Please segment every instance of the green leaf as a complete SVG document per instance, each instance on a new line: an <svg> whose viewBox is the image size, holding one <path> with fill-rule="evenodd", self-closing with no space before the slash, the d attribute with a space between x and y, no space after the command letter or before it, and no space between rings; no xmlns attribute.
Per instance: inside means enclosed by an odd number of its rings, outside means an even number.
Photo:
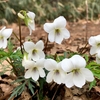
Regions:
<svg viewBox="0 0 100 100"><path fill-rule="evenodd" d="M90 91L96 84L96 80L95 80L91 82L89 88Z"/></svg>
<svg viewBox="0 0 100 100"><path fill-rule="evenodd" d="M25 88L25 84L27 83L23 82L25 83L21 84L18 86L13 90L11 95L9 99L7 100L11 100L12 97L16 97L21 94L24 90Z"/></svg>
<svg viewBox="0 0 100 100"><path fill-rule="evenodd" d="M33 84L31 82L29 78L28 82L28 86L32 94L34 94L34 88L35 88Z"/></svg>

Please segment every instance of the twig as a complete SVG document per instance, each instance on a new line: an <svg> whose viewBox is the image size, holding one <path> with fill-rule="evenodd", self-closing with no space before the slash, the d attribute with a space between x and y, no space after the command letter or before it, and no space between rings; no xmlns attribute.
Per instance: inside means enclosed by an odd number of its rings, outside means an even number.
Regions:
<svg viewBox="0 0 100 100"><path fill-rule="evenodd" d="M51 100L54 100L56 94L60 86L61 85L58 85L54 94Z"/></svg>
<svg viewBox="0 0 100 100"><path fill-rule="evenodd" d="M88 29L88 0L85 0L86 8L86 36L85 41L87 41Z"/></svg>

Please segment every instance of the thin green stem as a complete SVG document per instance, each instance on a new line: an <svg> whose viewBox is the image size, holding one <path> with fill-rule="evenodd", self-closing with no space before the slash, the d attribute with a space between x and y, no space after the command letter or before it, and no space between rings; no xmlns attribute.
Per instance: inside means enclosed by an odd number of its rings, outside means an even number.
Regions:
<svg viewBox="0 0 100 100"><path fill-rule="evenodd" d="M13 68L14 73L17 77L17 73L16 69L11 62L7 59L6 60ZM9 57L9 59L10 59L10 58Z"/></svg>

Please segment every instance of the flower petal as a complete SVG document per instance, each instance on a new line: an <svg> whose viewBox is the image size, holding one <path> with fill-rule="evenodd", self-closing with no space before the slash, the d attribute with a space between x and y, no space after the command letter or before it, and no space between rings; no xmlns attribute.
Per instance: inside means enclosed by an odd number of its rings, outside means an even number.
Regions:
<svg viewBox="0 0 100 100"><path fill-rule="evenodd" d="M52 29L53 31L55 27L53 23L45 23L43 27L46 32L48 33L52 31Z"/></svg>
<svg viewBox="0 0 100 100"><path fill-rule="evenodd" d="M46 59L42 58L40 59L36 62L38 67L44 68L44 64L45 60Z"/></svg>
<svg viewBox="0 0 100 100"><path fill-rule="evenodd" d="M81 72L78 72L76 75L74 72L73 78L73 82L75 85L76 86L80 88L82 88L82 87L85 83L86 82L85 78Z"/></svg>
<svg viewBox="0 0 100 100"><path fill-rule="evenodd" d="M54 42L55 40L55 34L54 30L53 30L49 33L48 38L50 42Z"/></svg>
<svg viewBox="0 0 100 100"><path fill-rule="evenodd" d="M36 44L36 46L35 47L41 50L45 49L44 48L44 44L42 40L39 40Z"/></svg>
<svg viewBox="0 0 100 100"><path fill-rule="evenodd" d="M34 43L30 41L25 41L27 42L24 42L23 46L24 44L24 48L27 53L32 52L32 51L34 48Z"/></svg>
<svg viewBox="0 0 100 100"><path fill-rule="evenodd" d="M52 71L48 73L46 79L46 80L48 83L52 82L54 73Z"/></svg>
<svg viewBox="0 0 100 100"><path fill-rule="evenodd" d="M29 10L27 14L29 18L34 19L35 17L35 13L34 13L30 11Z"/></svg>
<svg viewBox="0 0 100 100"><path fill-rule="evenodd" d="M2 32L2 36L3 36L7 39L11 36L12 32L12 29L4 29Z"/></svg>
<svg viewBox="0 0 100 100"><path fill-rule="evenodd" d="M44 65L44 66L48 71L55 70L53 69L57 68L57 62L55 60L51 59L46 59Z"/></svg>
<svg viewBox="0 0 100 100"><path fill-rule="evenodd" d="M61 43L63 40L63 34L59 33L61 34L55 34L55 41L56 43L61 44Z"/></svg>
<svg viewBox="0 0 100 100"><path fill-rule="evenodd" d="M32 76L32 69L30 69L26 71L24 77L27 78L31 78Z"/></svg>
<svg viewBox="0 0 100 100"><path fill-rule="evenodd" d="M99 50L98 48L93 46L93 47L90 48L90 54L92 55L96 54Z"/></svg>
<svg viewBox="0 0 100 100"><path fill-rule="evenodd" d="M35 62L30 60L23 60L22 62L22 66L26 68L24 69L29 69L35 66Z"/></svg>
<svg viewBox="0 0 100 100"><path fill-rule="evenodd" d="M61 65L62 69L66 72L69 72L73 70L74 68L74 66L70 59L65 58L65 59L62 60Z"/></svg>
<svg viewBox="0 0 100 100"><path fill-rule="evenodd" d="M70 74L66 74L64 84L65 82L65 84L68 88L72 88L70 87L74 86L73 79L73 73L68 73Z"/></svg>
<svg viewBox="0 0 100 100"><path fill-rule="evenodd" d="M45 77L45 73L43 69L44 68L38 68L39 73L40 77Z"/></svg>
<svg viewBox="0 0 100 100"><path fill-rule="evenodd" d="M7 39L4 38L0 40L0 48L1 48L5 49L7 46Z"/></svg>
<svg viewBox="0 0 100 100"><path fill-rule="evenodd" d="M66 27L66 23L67 25L66 20L63 16L61 16L57 18L54 20L55 27L58 28Z"/></svg>
<svg viewBox="0 0 100 100"><path fill-rule="evenodd" d="M39 79L39 71L37 70L32 70L32 78L35 82L36 81Z"/></svg>
<svg viewBox="0 0 100 100"><path fill-rule="evenodd" d="M84 58L79 55L75 55L70 58L70 59L75 67L76 68L82 68L83 66L83 69L86 65L86 62Z"/></svg>
<svg viewBox="0 0 100 100"><path fill-rule="evenodd" d="M82 67L81 72L84 76L86 80L90 82L94 80L94 78L93 74L90 70L86 68L83 68Z"/></svg>
<svg viewBox="0 0 100 100"><path fill-rule="evenodd" d="M62 28L61 30L61 34L63 34L63 38L68 39L70 37L70 33L69 32L66 28Z"/></svg>

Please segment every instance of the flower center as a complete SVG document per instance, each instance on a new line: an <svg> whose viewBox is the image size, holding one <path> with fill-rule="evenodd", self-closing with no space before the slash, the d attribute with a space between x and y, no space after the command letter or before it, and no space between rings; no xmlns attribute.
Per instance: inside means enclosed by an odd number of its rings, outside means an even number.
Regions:
<svg viewBox="0 0 100 100"><path fill-rule="evenodd" d="M0 39L1 40L3 40L3 36L1 34Z"/></svg>
<svg viewBox="0 0 100 100"><path fill-rule="evenodd" d="M55 29L55 32L58 36L60 33L60 29Z"/></svg>
<svg viewBox="0 0 100 100"><path fill-rule="evenodd" d="M34 67L33 70L35 72L37 72L38 69L36 68L38 67Z"/></svg>
<svg viewBox="0 0 100 100"><path fill-rule="evenodd" d="M36 55L37 51L35 48L32 52L33 55Z"/></svg>
<svg viewBox="0 0 100 100"><path fill-rule="evenodd" d="M59 74L59 70L55 70L55 74L58 75Z"/></svg>
<svg viewBox="0 0 100 100"><path fill-rule="evenodd" d="M100 43L98 43L97 46L100 47Z"/></svg>
<svg viewBox="0 0 100 100"><path fill-rule="evenodd" d="M79 73L79 70L81 69L73 69L72 72L76 75L80 74Z"/></svg>

